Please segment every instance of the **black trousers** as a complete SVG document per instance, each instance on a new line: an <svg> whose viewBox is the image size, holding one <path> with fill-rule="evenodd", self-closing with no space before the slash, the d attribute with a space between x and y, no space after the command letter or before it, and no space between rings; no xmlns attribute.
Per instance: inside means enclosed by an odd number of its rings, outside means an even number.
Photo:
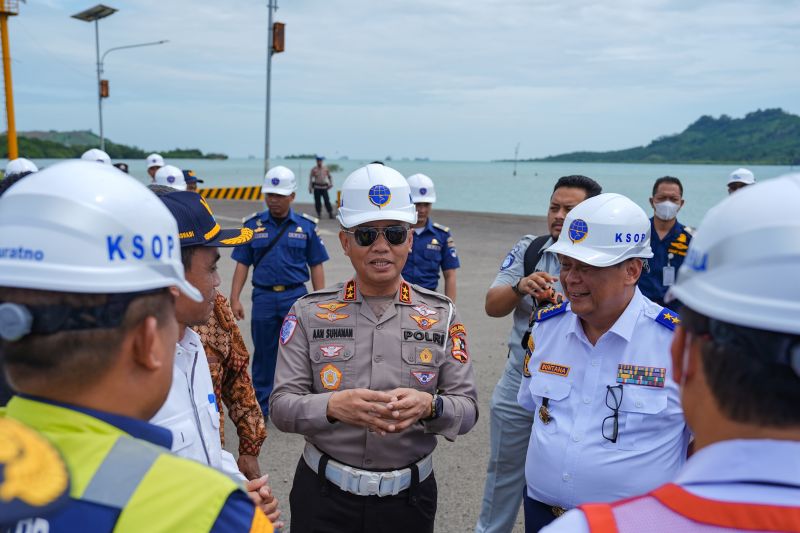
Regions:
<svg viewBox="0 0 800 533"><path fill-rule="evenodd" d="M359 496L343 491L313 471L301 456L297 467L290 496L290 507L291 513L290 532L298 533L433 533L437 501L437 486L433 473L415 487L401 492L395 496Z"/></svg>
<svg viewBox="0 0 800 533"><path fill-rule="evenodd" d="M536 533L546 526L553 522L556 518L552 511L552 507L533 499L528 496L526 487L523 494L525 533Z"/></svg>
<svg viewBox="0 0 800 533"><path fill-rule="evenodd" d="M314 189L314 194L315 208L318 217L321 213L321 207L322 201L324 199L325 207L329 215L332 215L332 209L329 197L328 189Z"/></svg>

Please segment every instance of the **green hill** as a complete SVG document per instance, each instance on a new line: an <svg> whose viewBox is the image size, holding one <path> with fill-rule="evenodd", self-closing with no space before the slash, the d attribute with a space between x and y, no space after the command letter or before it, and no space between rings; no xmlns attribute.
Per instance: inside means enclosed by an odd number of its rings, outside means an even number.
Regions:
<svg viewBox="0 0 800 533"><path fill-rule="evenodd" d="M99 147L100 137L88 130L84 131L78 131L60 132L52 130L48 131L40 131L18 132L19 155L31 159L54 158L77 158L88 149ZM201 150L194 148L178 148L171 150L145 150L138 147L119 144L105 139L105 150L112 159L143 159L152 152L157 152L166 158L179 159L227 159L228 155L213 153L204 154ZM7 158L7 136L4 132L0 137L0 145L3 151L3 156Z"/></svg>
<svg viewBox="0 0 800 533"><path fill-rule="evenodd" d="M694 163L800 165L800 117L786 112L779 108L754 111L739 120L723 115L716 119L710 116L703 116L679 134L659 137L648 145L616 151L598 152L581 151L552 156L527 161L571 162Z"/></svg>

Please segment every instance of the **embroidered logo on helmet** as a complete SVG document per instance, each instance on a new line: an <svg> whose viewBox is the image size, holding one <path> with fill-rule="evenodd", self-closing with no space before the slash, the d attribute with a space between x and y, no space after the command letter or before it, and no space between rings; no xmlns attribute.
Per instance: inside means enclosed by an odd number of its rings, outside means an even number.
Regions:
<svg viewBox="0 0 800 533"><path fill-rule="evenodd" d="M391 198L391 192L389 188L383 185L374 185L369 189L368 193L368 197L371 203L376 206L380 208L384 207L390 202Z"/></svg>
<svg viewBox="0 0 800 533"><path fill-rule="evenodd" d="M582 241L587 237L588 233L588 225L584 220L580 219L575 219L570 225L568 230L568 234L569 238L574 244L576 244Z"/></svg>

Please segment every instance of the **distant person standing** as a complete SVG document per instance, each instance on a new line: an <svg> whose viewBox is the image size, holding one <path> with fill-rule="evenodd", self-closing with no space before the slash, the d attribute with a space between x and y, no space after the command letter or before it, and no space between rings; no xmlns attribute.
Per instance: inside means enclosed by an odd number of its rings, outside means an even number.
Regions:
<svg viewBox="0 0 800 533"><path fill-rule="evenodd" d="M640 290L646 297L662 306L666 306L664 297L669 287L674 284L677 272L684 260L692 237L684 225L677 221L677 214L684 204L682 184L679 179L671 176L664 176L656 180L653 187L652 196L649 201L654 210L654 215L651 219L651 246L654 256L648 260L649 269L643 271L638 284ZM680 310L680 302L671 302L668 307L676 312Z"/></svg>
<svg viewBox="0 0 800 533"><path fill-rule="evenodd" d="M80 159L86 161L92 161L97 162L103 164L111 165L111 160L109 155L105 151L93 148L86 151L82 154Z"/></svg>
<svg viewBox="0 0 800 533"><path fill-rule="evenodd" d="M183 171L177 167L171 165L167 165L158 169L153 178L153 184L157 185L161 185L173 188L180 191L187 191L187 184L185 180Z"/></svg>
<svg viewBox="0 0 800 533"><path fill-rule="evenodd" d="M240 301L240 295L246 281L249 268L253 268L252 282L253 286L251 331L254 345L252 376L257 398L266 419L269 411L269 397L272 392L281 326L286 315L296 300L307 293L305 284L310 278L315 291L325 287L323 263L330 258L317 231L318 219L305 214L296 214L291 207L297 186L295 175L287 167L277 166L268 171L262 188L268 209L245 219L244 225L255 233L251 242L236 249L231 256L237 263L232 282L230 301L234 316L239 320L244 319L244 309Z"/></svg>
<svg viewBox="0 0 800 533"><path fill-rule="evenodd" d="M183 170L184 178L188 191L197 192L198 187L197 183L204 183L204 180L198 178L193 170Z"/></svg>
<svg viewBox="0 0 800 533"><path fill-rule="evenodd" d="M309 193L313 192L317 217L321 217L321 205L323 200L330 219L334 219L328 191L333 187L332 177L327 166L324 165L324 156L316 156L316 166L311 169L309 180Z"/></svg>
<svg viewBox="0 0 800 533"><path fill-rule="evenodd" d="M161 155L156 153L151 153L146 159L146 168L152 183L155 179L155 175L158 170L165 165L164 159Z"/></svg>
<svg viewBox="0 0 800 533"><path fill-rule="evenodd" d="M744 168L740 168L730 173L727 186L729 195L744 187L754 184L756 180L753 173L749 170Z"/></svg>
<svg viewBox="0 0 800 533"><path fill-rule="evenodd" d="M411 200L415 205L417 213L417 223L411 226L415 233L411 252L402 272L403 278L409 282L436 292L438 285L440 268L443 274L445 283L444 294L452 300L456 301L456 271L460 266L456 249L448 227L432 222L429 215L433 205L436 201L436 193L432 179L422 173L409 176L408 181L411 191Z"/></svg>

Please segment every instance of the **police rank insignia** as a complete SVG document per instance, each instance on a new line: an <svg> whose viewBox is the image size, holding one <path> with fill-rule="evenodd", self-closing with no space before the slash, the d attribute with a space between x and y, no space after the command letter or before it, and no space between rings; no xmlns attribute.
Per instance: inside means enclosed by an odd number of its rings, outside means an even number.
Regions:
<svg viewBox="0 0 800 533"><path fill-rule="evenodd" d="M422 316L414 315L409 316L417 323L420 328L424 330L428 330L440 321L439 320Z"/></svg>
<svg viewBox="0 0 800 533"><path fill-rule="evenodd" d="M433 355L432 351L428 348L424 348L419 354L419 360L424 363L429 363L433 360Z"/></svg>
<svg viewBox="0 0 800 533"><path fill-rule="evenodd" d="M344 347L341 345L324 345L319 347L323 357L330 358L338 356Z"/></svg>
<svg viewBox="0 0 800 533"><path fill-rule="evenodd" d="M320 372L320 377L322 385L326 390L336 390L340 387L342 375L341 371L335 366L331 364L327 364Z"/></svg>
<svg viewBox="0 0 800 533"><path fill-rule="evenodd" d="M653 387L663 388L665 384L666 368L641 366L626 364L619 364L616 382L618 383L639 385Z"/></svg>
<svg viewBox="0 0 800 533"><path fill-rule="evenodd" d="M411 373L417 380L420 384L424 386L430 384L436 376L436 372L422 371L412 371Z"/></svg>
<svg viewBox="0 0 800 533"><path fill-rule="evenodd" d="M678 314L666 308L664 308L655 319L656 322L664 326L673 331L678 324L680 324L680 319Z"/></svg>
<svg viewBox="0 0 800 533"><path fill-rule="evenodd" d="M344 290L344 301L356 301L356 284L355 280L351 280L346 283Z"/></svg>
<svg viewBox="0 0 800 533"><path fill-rule="evenodd" d="M419 314L424 317L432 316L437 314L437 312L431 309L424 304L420 304L411 308Z"/></svg>
<svg viewBox="0 0 800 533"><path fill-rule="evenodd" d="M351 315L338 313L336 311L349 305L348 303L329 302L331 303L317 304L318 308L324 309L328 311L328 313L316 313L315 315L319 318L333 322L339 320L349 317Z"/></svg>
<svg viewBox="0 0 800 533"><path fill-rule="evenodd" d="M281 328L280 333L280 343L283 345L287 344L291 339L296 329L297 323L297 318L295 314L290 314L286 316L286 317Z"/></svg>
<svg viewBox="0 0 800 533"><path fill-rule="evenodd" d="M409 304L411 303L411 299L410 286L406 282L402 282L400 289L400 302Z"/></svg>

